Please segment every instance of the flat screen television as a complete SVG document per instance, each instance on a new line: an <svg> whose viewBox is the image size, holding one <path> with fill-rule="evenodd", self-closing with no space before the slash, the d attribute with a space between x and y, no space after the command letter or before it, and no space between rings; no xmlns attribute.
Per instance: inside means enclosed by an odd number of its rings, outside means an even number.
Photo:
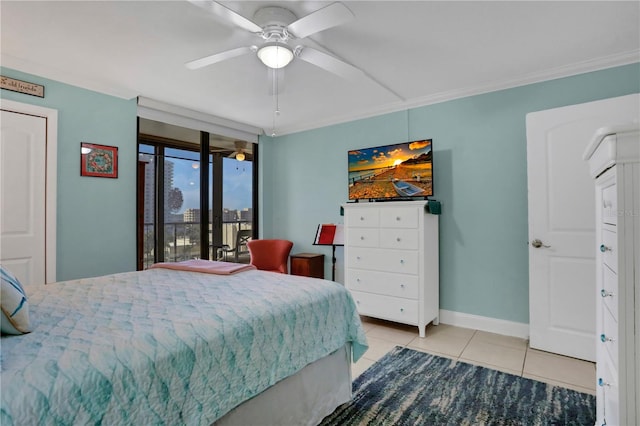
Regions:
<svg viewBox="0 0 640 426"><path fill-rule="evenodd" d="M415 141L348 151L348 172L349 200L405 200L433 196L433 180L432 167L433 163L431 138Z"/></svg>

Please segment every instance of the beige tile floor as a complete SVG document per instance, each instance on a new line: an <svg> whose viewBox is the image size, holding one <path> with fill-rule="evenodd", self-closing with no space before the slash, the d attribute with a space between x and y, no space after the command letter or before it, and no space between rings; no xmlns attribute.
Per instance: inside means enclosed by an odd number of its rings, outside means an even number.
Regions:
<svg viewBox="0 0 640 426"><path fill-rule="evenodd" d="M352 368L353 378L357 377L386 353L396 346L401 346L481 366L595 395L595 364L590 362L545 352L530 348L526 339L507 336L442 324L436 326L428 325L425 338L419 338L417 327L409 326L370 318L362 317L363 324L370 348Z"/></svg>

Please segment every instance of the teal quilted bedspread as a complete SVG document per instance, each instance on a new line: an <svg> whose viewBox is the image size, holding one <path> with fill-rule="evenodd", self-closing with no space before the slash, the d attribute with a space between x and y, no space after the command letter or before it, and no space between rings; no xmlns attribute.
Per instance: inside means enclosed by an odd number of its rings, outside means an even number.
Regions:
<svg viewBox="0 0 640 426"><path fill-rule="evenodd" d="M115 425L209 425L236 406L307 365L351 342L355 361L367 348L366 339L353 301L342 285L328 281L257 271L249 271L227 276L158 269L49 284L28 294L33 332L27 335L1 337L1 402L0 421L1 425L79 425L92 424Z"/></svg>

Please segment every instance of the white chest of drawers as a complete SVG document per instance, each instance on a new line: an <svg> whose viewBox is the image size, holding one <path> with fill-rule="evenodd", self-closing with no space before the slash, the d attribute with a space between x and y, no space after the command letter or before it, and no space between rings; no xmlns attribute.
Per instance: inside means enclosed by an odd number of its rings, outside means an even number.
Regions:
<svg viewBox="0 0 640 426"><path fill-rule="evenodd" d="M424 338L426 325L431 321L437 326L439 318L439 271L438 216L425 213L426 200L376 203L357 203L345 205L345 285L355 300L360 314L372 317L418 326L420 336Z"/></svg>
<svg viewBox="0 0 640 426"><path fill-rule="evenodd" d="M597 260L596 264L597 302L596 320L597 418L596 425L640 425L640 164L640 134L636 125L614 127L600 130L595 134L584 156L589 162L590 173L596 180L596 222Z"/></svg>

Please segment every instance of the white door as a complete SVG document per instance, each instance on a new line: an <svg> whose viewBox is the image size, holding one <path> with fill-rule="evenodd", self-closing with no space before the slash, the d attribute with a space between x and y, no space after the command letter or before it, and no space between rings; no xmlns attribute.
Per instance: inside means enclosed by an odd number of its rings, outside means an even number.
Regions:
<svg viewBox="0 0 640 426"><path fill-rule="evenodd" d="M55 212L48 211L55 208L55 200L48 199L55 196L55 182L51 185L47 182L51 177L55 180L55 158L49 162L48 158L55 155L55 136L51 142L54 146L48 146L48 137L52 130L57 131L57 113L53 114L48 109L3 101L1 115L0 150L0 262L6 267L11 270L26 288L55 280L55 247L55 232L47 228L55 228ZM37 116L15 111L18 110L43 112L50 116ZM13 106L12 111L6 110L8 104Z"/></svg>
<svg viewBox="0 0 640 426"><path fill-rule="evenodd" d="M588 172L588 165L581 157L595 131L600 127L638 120L640 99L637 94L527 114L527 166L528 178L530 347L591 361L595 360L596 325L595 306L595 193L592 179Z"/></svg>

